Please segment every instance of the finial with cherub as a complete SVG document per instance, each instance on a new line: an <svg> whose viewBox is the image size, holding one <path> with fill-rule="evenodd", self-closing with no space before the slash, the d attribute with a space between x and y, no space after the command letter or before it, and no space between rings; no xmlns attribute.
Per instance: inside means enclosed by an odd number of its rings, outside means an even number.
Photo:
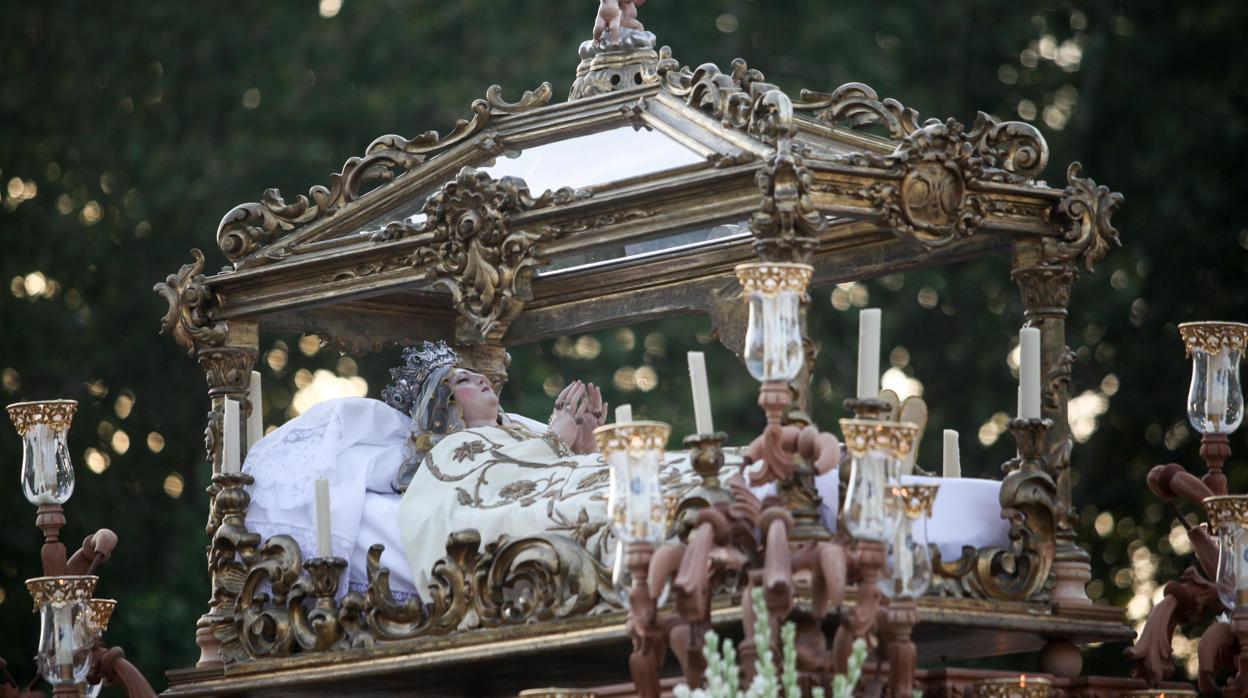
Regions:
<svg viewBox="0 0 1248 698"><path fill-rule="evenodd" d="M643 5L646 0L601 0L593 31L593 40L596 44L605 38L611 41L621 41L621 30L644 31L644 27L637 18L637 8Z"/></svg>

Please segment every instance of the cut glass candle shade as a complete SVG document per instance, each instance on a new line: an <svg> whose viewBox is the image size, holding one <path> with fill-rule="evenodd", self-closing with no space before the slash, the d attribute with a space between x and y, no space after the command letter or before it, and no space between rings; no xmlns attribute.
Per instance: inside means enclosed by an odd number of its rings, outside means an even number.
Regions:
<svg viewBox="0 0 1248 698"><path fill-rule="evenodd" d="M761 381L789 381L796 377L802 368L805 356L802 346L800 307L813 271L811 265L792 263L764 263L739 264L735 269L748 305L747 329L745 338L744 359L748 370L755 379Z"/></svg>

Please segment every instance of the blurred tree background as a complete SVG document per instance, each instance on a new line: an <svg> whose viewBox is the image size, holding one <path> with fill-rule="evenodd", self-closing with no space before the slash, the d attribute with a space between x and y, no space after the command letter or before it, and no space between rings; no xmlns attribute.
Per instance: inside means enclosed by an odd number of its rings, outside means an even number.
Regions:
<svg viewBox="0 0 1248 698"><path fill-rule="evenodd" d="M101 525L116 529L122 540L97 592L121 602L109 634L159 687L165 670L194 663L194 622L206 605L203 421L208 406L202 373L170 339L155 336L164 303L150 289L202 247L217 268L214 228L224 211L275 186L291 196L321 182L378 134L446 130L491 83L502 83L509 98L550 79L562 100L573 78L577 44L588 36L597 3L587 0L457 1L341 0L271 3L254 0L228 3L2 3L0 11L0 395L6 402L66 396L82 403L70 440L79 478L64 537L74 542ZM1182 412L1188 376L1175 324L1188 319L1245 320L1248 225L1235 207L1248 201L1248 179L1240 173L1248 137L1248 56L1241 50L1248 5L1232 0L1180 3L1079 0L848 3L810 0L654 0L640 17L686 65L743 58L791 93L861 80L929 116L972 122L976 110L1033 122L1047 135L1052 153L1048 182L1061 188L1067 162L1080 159L1087 175L1127 196L1115 221L1126 245L1076 285L1068 336L1078 355L1073 393L1082 540L1091 547L1096 573L1088 592L1101 602L1124 606L1135 625L1191 557L1176 521L1148 495L1143 476L1151 464L1176 460L1196 467L1198 446ZM886 384L925 394L933 414L921 462L936 468L940 427L961 430L966 474L993 477L1013 446L1002 425L1014 404L1014 380L1006 358L1022 316L1006 260L987 260L926 272L864 280L816 293L813 327L821 346L814 417L832 426L853 384L856 308L883 306ZM641 415L672 421L680 434L693 430L683 352L699 346L709 351L717 422L742 444L761 426L752 381L725 349L711 342L704 318L653 322L516 349L505 405L544 418L557 388L575 377L602 383L612 404L629 401ZM22 581L39 573L34 511L17 487L21 443L6 425L0 441L0 651L19 677L29 677L38 624ZM320 348L314 338L265 336L262 344L266 424L280 423L319 395L380 390L397 351L354 359ZM1089 650L1090 672L1121 673L1120 646ZM1243 492L1245 440L1234 436L1231 487ZM1193 663L1194 641L1178 639L1180 664Z"/></svg>

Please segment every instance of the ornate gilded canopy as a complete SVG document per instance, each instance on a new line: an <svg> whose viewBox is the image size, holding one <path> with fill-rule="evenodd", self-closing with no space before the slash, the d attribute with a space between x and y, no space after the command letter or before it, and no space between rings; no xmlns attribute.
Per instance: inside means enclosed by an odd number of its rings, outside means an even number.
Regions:
<svg viewBox="0 0 1248 698"><path fill-rule="evenodd" d="M403 653L458 651L435 636L477 627L461 646L496 642L515 617L498 599L513 575L509 550L548 544L501 542L481 553L478 540L449 540L446 579L433 607L398 603L389 594L385 570L372 561L369 592L339 604L323 583L334 570L304 571L292 541L262 541L245 527L247 475L221 473L221 424L227 396L246 401L260 330L312 333L345 352L368 352L392 342L450 339L475 368L502 381L506 346L677 313L708 313L722 342L739 352L745 323L735 265L758 260L810 263L813 287L1007 252L1026 307L1026 322L1043 330L1044 417L1055 426L1036 433L1033 458L1011 464L1001 505L1012 517L1009 549L967 550L958 563L938 563L937 598L922 607L929 651L975 656L1032 649L1044 642L1120 639L1128 634L1118 610L1092 606L1081 588L1088 574L1087 556L1075 539L1066 419L1071 359L1065 340L1065 308L1080 265L1090 270L1119 239L1110 219L1122 198L1069 166L1063 189L1038 180L1050 156L1044 138L1033 126L980 113L969 127L953 119L921 121L918 113L860 83L790 96L738 58L724 71L712 64L685 67L638 25L618 35L601 31L584 46L569 100L554 104L548 82L509 103L494 85L446 135L382 136L308 193L290 198L274 189L225 213L215 237L228 266L207 276L202 252L156 288L170 304L162 324L206 369L213 405L204 436L215 474L209 523L214 598L198 629L204 647L219 642L227 659L283 657L295 650L357 649L388 641L410 643L302 672L388 674ZM282 670L261 660L232 679L188 674L174 693L194 694L272 686L246 673ZM623 637L615 621L560 618L552 633L578 632L603 647ZM581 610L561 594L572 575L565 570L536 585L544 596L520 620L532 620L548 606ZM310 630L310 613L338 617L338 634L328 641ZM528 654L545 630L525 625L515 652ZM557 551L546 557L566 567L576 554ZM472 574L494 586L464 586Z"/></svg>

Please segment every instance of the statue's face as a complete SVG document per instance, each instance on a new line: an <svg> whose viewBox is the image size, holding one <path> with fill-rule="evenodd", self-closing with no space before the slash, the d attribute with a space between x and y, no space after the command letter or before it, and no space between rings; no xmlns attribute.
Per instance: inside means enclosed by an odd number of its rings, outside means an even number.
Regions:
<svg viewBox="0 0 1248 698"><path fill-rule="evenodd" d="M499 400L486 377L478 373L465 369L455 369L451 381L455 402L460 406L465 424L470 427L496 423L498 418Z"/></svg>

